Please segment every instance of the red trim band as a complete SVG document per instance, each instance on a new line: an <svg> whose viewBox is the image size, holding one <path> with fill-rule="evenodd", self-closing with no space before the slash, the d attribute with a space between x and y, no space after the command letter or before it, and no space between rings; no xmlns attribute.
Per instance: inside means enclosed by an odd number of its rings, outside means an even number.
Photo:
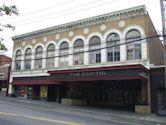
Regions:
<svg viewBox="0 0 166 125"><path fill-rule="evenodd" d="M48 80L32 80L22 81L14 80L13 83L13 85L40 85L53 84L59 84L59 82L55 82Z"/></svg>
<svg viewBox="0 0 166 125"><path fill-rule="evenodd" d="M75 72L79 72L94 71L109 70L124 69L138 68L142 68L143 69L147 72L149 72L149 69L148 69L142 65L140 64L135 64L131 65L127 65L115 66L102 67L88 68L75 69L61 70L55 70L49 71L47 72L51 74L52 73L70 73L73 72L71 73Z"/></svg>

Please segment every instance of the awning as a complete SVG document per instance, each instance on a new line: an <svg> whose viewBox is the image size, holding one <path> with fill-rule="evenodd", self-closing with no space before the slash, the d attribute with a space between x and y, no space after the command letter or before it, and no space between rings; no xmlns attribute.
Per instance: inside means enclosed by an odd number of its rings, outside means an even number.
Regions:
<svg viewBox="0 0 166 125"><path fill-rule="evenodd" d="M103 67L89 68L76 69L62 70L58 70L48 71L49 74L50 72L50 80L53 81L61 82L66 81L85 81L102 80L122 80L139 79L149 79L149 71L147 68L140 64L136 64L134 65L130 65L112 66Z"/></svg>
<svg viewBox="0 0 166 125"><path fill-rule="evenodd" d="M49 71L47 72L51 74L48 76L42 76L24 77L15 77L13 80L13 85L39 85L56 84L60 84L61 82L76 81L86 81L105 80L124 80L141 79L145 80L149 79L149 70L142 65L138 64L139 65L130 65L112 66L103 67L89 68L74 69L64 70L57 70Z"/></svg>
<svg viewBox="0 0 166 125"><path fill-rule="evenodd" d="M48 80L23 80L25 81L21 80L13 80L13 85L41 85L54 84L59 84L59 82L52 81Z"/></svg>

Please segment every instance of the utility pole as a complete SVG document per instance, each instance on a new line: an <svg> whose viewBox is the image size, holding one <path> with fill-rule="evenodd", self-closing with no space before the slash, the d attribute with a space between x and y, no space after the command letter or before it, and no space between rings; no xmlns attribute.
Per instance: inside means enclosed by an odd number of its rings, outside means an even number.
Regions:
<svg viewBox="0 0 166 125"><path fill-rule="evenodd" d="M164 91L163 103L163 107L165 111L166 109L166 23L165 25L166 21L166 7L165 9L166 5L166 0L160 0L161 15L162 19L162 26L163 40L164 44L163 42L164 46L164 56L165 70L165 82L164 89L165 93ZM165 1L165 6L164 4Z"/></svg>

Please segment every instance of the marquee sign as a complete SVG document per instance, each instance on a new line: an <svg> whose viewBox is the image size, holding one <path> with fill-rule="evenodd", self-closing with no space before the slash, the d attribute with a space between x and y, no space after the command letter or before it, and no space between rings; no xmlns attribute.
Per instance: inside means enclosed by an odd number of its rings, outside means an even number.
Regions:
<svg viewBox="0 0 166 125"><path fill-rule="evenodd" d="M56 81L80 81L97 80L113 80L118 79L116 80L121 79L139 79L141 78L148 79L148 77L149 77L147 72L146 72L142 69L136 68L132 68L134 69L125 69L109 70L92 71L85 71L79 72L79 69L78 72L66 72L62 73L64 72L57 73L59 72L54 73L50 73L50 79Z"/></svg>
<svg viewBox="0 0 166 125"><path fill-rule="evenodd" d="M31 77L17 77L13 79L13 84L16 85L34 85L55 84L60 84L61 82L78 81L84 81L107 80L125 80L138 79L142 79L146 80L149 79L149 70L144 67L145 66L139 65L127 65L125 66L114 66L104 67L90 68L78 69L60 70L49 71L47 72L51 75L47 76Z"/></svg>
<svg viewBox="0 0 166 125"><path fill-rule="evenodd" d="M70 77L91 77L102 76L106 76L107 74L107 72L105 71L97 71L95 72L81 72L73 73L69 73Z"/></svg>

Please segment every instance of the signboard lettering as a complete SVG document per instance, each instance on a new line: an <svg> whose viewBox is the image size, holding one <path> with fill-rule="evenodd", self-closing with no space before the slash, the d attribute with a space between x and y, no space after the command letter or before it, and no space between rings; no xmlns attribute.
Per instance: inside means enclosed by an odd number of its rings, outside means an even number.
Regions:
<svg viewBox="0 0 166 125"><path fill-rule="evenodd" d="M103 76L108 74L104 71L98 71L96 72L80 72L74 73L70 73L70 77L86 77L99 76Z"/></svg>

